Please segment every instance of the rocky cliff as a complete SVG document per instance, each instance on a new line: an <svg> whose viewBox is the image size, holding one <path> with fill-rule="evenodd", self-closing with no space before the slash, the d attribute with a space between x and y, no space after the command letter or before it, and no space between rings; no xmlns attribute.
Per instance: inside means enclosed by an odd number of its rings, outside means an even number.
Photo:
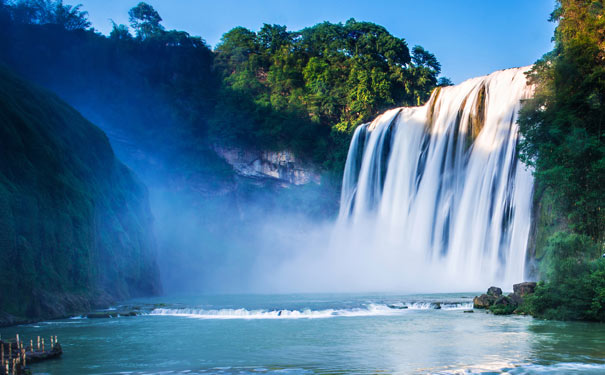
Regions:
<svg viewBox="0 0 605 375"><path fill-rule="evenodd" d="M282 185L303 185L313 182L320 185L321 179L320 174L316 167L310 164L305 163L295 156L292 152L287 150L279 151L263 151L229 147L218 145L214 145L215 152L233 167L234 171L241 176L245 177L265 179L272 179L282 183Z"/></svg>
<svg viewBox="0 0 605 375"><path fill-rule="evenodd" d="M160 289L158 268L155 257L155 243L146 188L140 183L130 170L117 160L104 133L57 97L22 80L0 66L0 317L6 322L16 319L32 319L56 317L108 303L112 300L159 293Z"/></svg>

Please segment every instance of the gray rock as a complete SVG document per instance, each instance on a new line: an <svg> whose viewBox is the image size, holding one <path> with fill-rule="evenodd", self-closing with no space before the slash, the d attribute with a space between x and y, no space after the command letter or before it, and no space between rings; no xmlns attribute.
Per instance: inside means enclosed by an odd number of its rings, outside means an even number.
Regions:
<svg viewBox="0 0 605 375"><path fill-rule="evenodd" d="M493 286L491 286L487 291L487 295L491 296L498 297L502 296L502 292L501 288Z"/></svg>
<svg viewBox="0 0 605 375"><path fill-rule="evenodd" d="M524 283L515 284L513 285L513 289L514 293L519 295L521 297L525 296L525 295L534 293L537 283L535 282L522 282Z"/></svg>
<svg viewBox="0 0 605 375"><path fill-rule="evenodd" d="M485 294L481 294L483 295L477 296L473 299L473 307L479 309L486 309L490 307L496 300L497 298L493 296Z"/></svg>
<svg viewBox="0 0 605 375"><path fill-rule="evenodd" d="M517 305L521 305L523 302L523 298L518 294L514 293L510 293L508 296L508 297L513 303Z"/></svg>
<svg viewBox="0 0 605 375"><path fill-rule="evenodd" d="M514 302L508 297L504 296L500 296L493 304L495 306L503 306L514 305Z"/></svg>

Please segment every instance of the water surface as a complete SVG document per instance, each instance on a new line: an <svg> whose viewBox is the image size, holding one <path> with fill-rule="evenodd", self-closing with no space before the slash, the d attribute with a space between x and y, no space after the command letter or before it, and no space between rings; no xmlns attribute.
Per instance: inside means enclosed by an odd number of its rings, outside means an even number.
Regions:
<svg viewBox="0 0 605 375"><path fill-rule="evenodd" d="M572 373L605 373L605 324L571 323L542 321L522 316L494 316L479 310L467 314L473 293L435 295L245 295L182 297L140 300L135 303L166 303L145 316L104 319L68 319L0 329L3 338L18 332L27 340L39 334L44 336L57 335L65 353L62 359L33 365L35 374L282 374L331 374L500 373L523 374Z"/></svg>

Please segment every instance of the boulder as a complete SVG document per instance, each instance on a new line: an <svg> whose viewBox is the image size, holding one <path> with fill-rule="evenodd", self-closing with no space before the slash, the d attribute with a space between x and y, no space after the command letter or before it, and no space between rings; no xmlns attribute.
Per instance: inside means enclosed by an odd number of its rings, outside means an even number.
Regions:
<svg viewBox="0 0 605 375"><path fill-rule="evenodd" d="M497 299L496 297L489 295L485 294L481 294L483 295L477 296L473 299L473 307L479 309L486 309L490 307Z"/></svg>
<svg viewBox="0 0 605 375"><path fill-rule="evenodd" d="M510 293L508 296L508 297L513 303L517 305L521 305L523 301L523 298L518 294L514 293Z"/></svg>
<svg viewBox="0 0 605 375"><path fill-rule="evenodd" d="M512 300L511 298L505 296L501 296L492 304L495 306L503 306L516 305Z"/></svg>
<svg viewBox="0 0 605 375"><path fill-rule="evenodd" d="M487 295L490 296L498 297L502 296L502 292L501 288L493 286L491 286L487 291Z"/></svg>
<svg viewBox="0 0 605 375"><path fill-rule="evenodd" d="M521 297L525 296L525 295L534 293L537 283L535 282L522 282L524 283L514 284L513 286L513 292Z"/></svg>
<svg viewBox="0 0 605 375"><path fill-rule="evenodd" d="M114 311L106 311L102 312L95 312L87 314L86 317L90 319L109 318L114 318L119 316L118 312Z"/></svg>

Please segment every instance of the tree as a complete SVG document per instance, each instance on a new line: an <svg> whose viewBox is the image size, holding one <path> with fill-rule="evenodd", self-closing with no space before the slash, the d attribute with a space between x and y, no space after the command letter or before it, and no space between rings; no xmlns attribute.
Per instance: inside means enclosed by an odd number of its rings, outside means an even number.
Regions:
<svg viewBox="0 0 605 375"><path fill-rule="evenodd" d="M429 69L433 71L437 76L441 71L441 65L433 54L425 50L423 47L417 45L412 48L412 57L411 59L415 66Z"/></svg>
<svg viewBox="0 0 605 375"><path fill-rule="evenodd" d="M450 78L446 77L441 77L438 79L437 86L442 87L446 86L450 86L454 85Z"/></svg>
<svg viewBox="0 0 605 375"><path fill-rule="evenodd" d="M557 203L568 220L572 230L589 236L598 241L602 241L605 235L605 139L603 135L605 128L605 15L602 1L582 0L560 0L557 7L551 16L551 20L559 22L555 32L555 49L535 64L529 74L529 81L537 86L534 98L526 102L520 115L519 124L523 137L520 143L520 157L528 164L534 166L537 183L555 194Z"/></svg>
<svg viewBox="0 0 605 375"><path fill-rule="evenodd" d="M150 5L144 2L140 2L137 6L130 9L128 13L131 26L136 32L137 37L141 39L145 39L161 33L165 28L160 23L162 19L156 10Z"/></svg>
<svg viewBox="0 0 605 375"><path fill-rule="evenodd" d="M133 38L127 26L123 24L117 24L112 20L111 19L112 25L112 30L110 33L109 38L115 40L132 40Z"/></svg>
<svg viewBox="0 0 605 375"><path fill-rule="evenodd" d="M264 24L260 31L259 31L257 35L258 41L261 47L262 48L269 51L270 53L274 53L283 46L291 43L292 38L289 32L287 32L286 26Z"/></svg>
<svg viewBox="0 0 605 375"><path fill-rule="evenodd" d="M35 24L55 24L59 25L67 30L71 30L86 29L92 25L88 20L88 12L81 10L82 4L74 6L68 5L64 5L62 0L19 0L13 7L12 11L13 17L17 22Z"/></svg>
<svg viewBox="0 0 605 375"><path fill-rule="evenodd" d="M92 25L88 20L88 12L80 10L83 4L79 4L75 6L67 5L63 5L62 0L58 0L55 4L55 9L54 13L55 17L55 23L60 25L64 27L65 29L70 30L87 29Z"/></svg>

